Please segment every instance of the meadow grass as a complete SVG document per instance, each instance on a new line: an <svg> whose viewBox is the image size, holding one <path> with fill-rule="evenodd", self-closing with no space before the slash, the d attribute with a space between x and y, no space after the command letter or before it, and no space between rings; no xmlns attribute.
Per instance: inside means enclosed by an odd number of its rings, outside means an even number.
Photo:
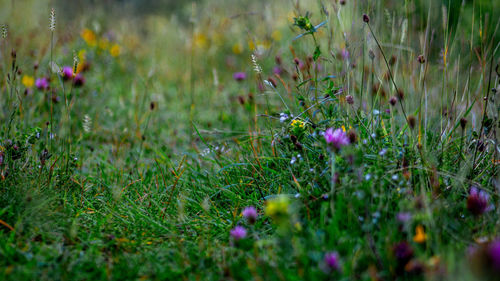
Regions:
<svg viewBox="0 0 500 281"><path fill-rule="evenodd" d="M127 4L44 1L0 1L3 8L0 14L0 99L0 280L497 280L500 275L500 248L498 154L500 55L500 3L485 0L451 1L343 1L229 1L159 2L149 6L133 0Z"/></svg>

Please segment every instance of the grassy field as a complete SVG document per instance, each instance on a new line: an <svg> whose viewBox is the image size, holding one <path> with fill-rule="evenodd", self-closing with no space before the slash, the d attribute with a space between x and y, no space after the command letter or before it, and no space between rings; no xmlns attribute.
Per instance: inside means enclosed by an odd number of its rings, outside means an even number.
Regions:
<svg viewBox="0 0 500 281"><path fill-rule="evenodd" d="M499 162L500 2L487 0L296 0L100 1L0 0L0 280L500 280L500 194Z"/></svg>

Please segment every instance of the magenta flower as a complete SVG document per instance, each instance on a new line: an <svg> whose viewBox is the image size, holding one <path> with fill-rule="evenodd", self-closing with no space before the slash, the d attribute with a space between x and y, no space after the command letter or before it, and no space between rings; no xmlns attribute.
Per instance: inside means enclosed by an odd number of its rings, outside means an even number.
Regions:
<svg viewBox="0 0 500 281"><path fill-rule="evenodd" d="M498 240L492 242L489 246L488 251L488 255L492 265L494 271L499 272L500 272L500 239L496 239Z"/></svg>
<svg viewBox="0 0 500 281"><path fill-rule="evenodd" d="M473 215L478 216L488 211L489 203L489 196L485 191L477 189L477 188L473 186L470 190L469 197L468 195L467 202L467 208Z"/></svg>
<svg viewBox="0 0 500 281"><path fill-rule="evenodd" d="M73 80L73 83L75 87L79 87L84 85L85 81L85 79L82 74L80 74L80 73L76 75Z"/></svg>
<svg viewBox="0 0 500 281"><path fill-rule="evenodd" d="M340 265L339 256L337 252L327 252L324 257L324 261L328 269L337 271L340 270Z"/></svg>
<svg viewBox="0 0 500 281"><path fill-rule="evenodd" d="M324 137L326 141L326 143L335 149L338 150L342 147L347 145L350 143L348 138L345 132L341 129L340 128L335 130L332 128L328 128L324 133Z"/></svg>
<svg viewBox="0 0 500 281"><path fill-rule="evenodd" d="M246 79L246 73L244 72L237 72L233 74L233 79L239 82L240 82Z"/></svg>
<svg viewBox="0 0 500 281"><path fill-rule="evenodd" d="M344 48L341 51L341 55L344 60L348 60L350 55L348 50Z"/></svg>
<svg viewBox="0 0 500 281"><path fill-rule="evenodd" d="M240 240L246 237L247 233L247 231L244 227L240 226L237 226L230 231L230 236L236 241Z"/></svg>
<svg viewBox="0 0 500 281"><path fill-rule="evenodd" d="M315 70L319 72L322 70L322 65L319 63L314 63L313 65Z"/></svg>
<svg viewBox="0 0 500 281"><path fill-rule="evenodd" d="M273 73L279 75L283 72L283 69L279 66L275 66L273 69Z"/></svg>
<svg viewBox="0 0 500 281"><path fill-rule="evenodd" d="M399 222L401 223L405 223L411 220L412 216L411 213L405 212L402 212L398 213L396 217Z"/></svg>
<svg viewBox="0 0 500 281"><path fill-rule="evenodd" d="M242 212L243 217L244 217L247 219L249 223L253 224L257 220L258 214L256 208L252 206L248 206L250 207L246 207Z"/></svg>
<svg viewBox="0 0 500 281"><path fill-rule="evenodd" d="M72 67L68 66L64 66L62 70L62 74L63 80L67 81L68 80L72 79L73 77L73 71Z"/></svg>
<svg viewBox="0 0 500 281"><path fill-rule="evenodd" d="M49 82L47 78L45 77L40 78L36 79L35 84L36 88L40 90L47 90L49 87Z"/></svg>

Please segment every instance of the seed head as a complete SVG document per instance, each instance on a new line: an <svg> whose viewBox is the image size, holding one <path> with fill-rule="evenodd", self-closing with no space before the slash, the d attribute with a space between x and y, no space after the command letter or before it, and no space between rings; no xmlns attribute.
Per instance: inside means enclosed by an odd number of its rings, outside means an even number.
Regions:
<svg viewBox="0 0 500 281"><path fill-rule="evenodd" d="M357 135L356 131L354 129L350 129L347 134L347 136L349 140L350 143L356 143L358 138Z"/></svg>
<svg viewBox="0 0 500 281"><path fill-rule="evenodd" d="M409 116L408 117L408 123L411 129L413 129L414 128L416 124L416 120L415 116L411 115Z"/></svg>
<svg viewBox="0 0 500 281"><path fill-rule="evenodd" d="M392 55L389 61L389 64L392 66L396 63L397 59L398 58L394 55Z"/></svg>
<svg viewBox="0 0 500 281"><path fill-rule="evenodd" d="M88 133L89 132L92 130L92 118L88 115L86 113L83 119L83 127L84 131Z"/></svg>
<svg viewBox="0 0 500 281"><path fill-rule="evenodd" d="M260 65L258 64L256 56L253 53L251 56L252 63L254 67L254 71L258 74L261 74L262 73L262 69Z"/></svg>
<svg viewBox="0 0 500 281"><path fill-rule="evenodd" d="M277 55L276 54L275 60L276 64L281 65L282 63L282 61L281 56Z"/></svg>
<svg viewBox="0 0 500 281"><path fill-rule="evenodd" d="M55 10L56 9L52 8L50 14L50 21L49 28L51 32L55 31L56 23L56 19Z"/></svg>
<svg viewBox="0 0 500 281"><path fill-rule="evenodd" d="M352 95L347 95L346 98L347 103L351 105L354 104L354 99Z"/></svg>
<svg viewBox="0 0 500 281"><path fill-rule="evenodd" d="M7 38L8 34L8 25L4 24L1 27L1 35L3 39Z"/></svg>
<svg viewBox="0 0 500 281"><path fill-rule="evenodd" d="M73 62L73 73L77 73L78 67L79 62L77 53L75 52L74 51Z"/></svg>
<svg viewBox="0 0 500 281"><path fill-rule="evenodd" d="M403 90L399 89L398 88L397 95L398 98L401 102L404 98L404 94Z"/></svg>
<svg viewBox="0 0 500 281"><path fill-rule="evenodd" d="M269 78L265 81L267 81L271 84L273 88L276 88L277 87L277 83L276 79L275 79L272 77L267 77Z"/></svg>
<svg viewBox="0 0 500 281"><path fill-rule="evenodd" d="M397 102L397 98L393 96L393 97L390 98L389 102L391 106L395 106Z"/></svg>
<svg viewBox="0 0 500 281"><path fill-rule="evenodd" d="M422 64L426 62L424 61L426 61L424 56L423 55L419 55L417 58L417 61Z"/></svg>
<svg viewBox="0 0 500 281"><path fill-rule="evenodd" d="M375 55L373 51L371 50L369 50L369 57L372 61L375 57Z"/></svg>
<svg viewBox="0 0 500 281"><path fill-rule="evenodd" d="M369 23L370 19L368 15L367 14L363 14L363 22L368 23Z"/></svg>
<svg viewBox="0 0 500 281"><path fill-rule="evenodd" d="M461 118L460 121L460 125L463 131L465 128L467 123L467 119L463 118Z"/></svg>

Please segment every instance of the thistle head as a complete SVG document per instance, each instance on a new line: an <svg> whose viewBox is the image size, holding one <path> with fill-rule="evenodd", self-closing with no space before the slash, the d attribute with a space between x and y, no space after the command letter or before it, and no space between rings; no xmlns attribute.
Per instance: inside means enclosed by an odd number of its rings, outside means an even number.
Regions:
<svg viewBox="0 0 500 281"><path fill-rule="evenodd" d="M248 206L250 207L246 207L242 212L243 217L246 218L249 223L253 224L257 220L258 214L256 208L252 206Z"/></svg>
<svg viewBox="0 0 500 281"><path fill-rule="evenodd" d="M327 144L336 150L338 150L344 146L348 145L350 143L349 139L344 131L340 128L334 130L333 128L328 128L324 133L324 137Z"/></svg>
<svg viewBox="0 0 500 281"><path fill-rule="evenodd" d="M246 237L247 233L247 231L244 227L240 226L237 226L230 231L230 236L236 241L240 240Z"/></svg>
<svg viewBox="0 0 500 281"><path fill-rule="evenodd" d="M467 208L473 215L478 216L483 214L488 211L489 203L489 195L484 191L477 188L473 186L470 190L467 200Z"/></svg>
<svg viewBox="0 0 500 281"><path fill-rule="evenodd" d="M363 14L363 22L368 23L369 23L370 19L368 15L367 14Z"/></svg>
<svg viewBox="0 0 500 281"><path fill-rule="evenodd" d="M325 264L329 270L334 271L339 271L340 269L340 261L339 254L336 252L329 252L325 254L324 259Z"/></svg>

